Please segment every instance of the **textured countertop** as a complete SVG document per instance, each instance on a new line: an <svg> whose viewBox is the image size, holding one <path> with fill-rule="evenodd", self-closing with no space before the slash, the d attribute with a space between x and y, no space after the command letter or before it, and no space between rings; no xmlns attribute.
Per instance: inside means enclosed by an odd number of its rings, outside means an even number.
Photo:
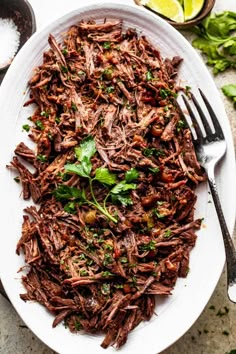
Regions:
<svg viewBox="0 0 236 354"><path fill-rule="evenodd" d="M173 345L161 354L227 354L236 349L236 306L228 301L226 291L226 275L224 271L212 297L199 318L187 333ZM44 345L23 323L11 305L4 297L0 295L0 354L27 354L31 353L40 354L53 354L54 352ZM71 0L64 1L56 0L51 0L51 3L56 2L56 7L49 17L43 17L43 10L47 5L47 0L29 0L34 9L36 17L38 30L52 20L69 10L75 8L75 1ZM236 113L231 102L221 94L233 133L235 148L236 146ZM230 83L236 83L236 75L235 71L227 71L226 73L220 74L214 78L216 84L219 90L224 85ZM219 12L225 10L231 10L236 12L236 0L216 0L214 11ZM187 39L191 41L191 34L187 32L181 32ZM236 243L236 229L233 235Z"/></svg>

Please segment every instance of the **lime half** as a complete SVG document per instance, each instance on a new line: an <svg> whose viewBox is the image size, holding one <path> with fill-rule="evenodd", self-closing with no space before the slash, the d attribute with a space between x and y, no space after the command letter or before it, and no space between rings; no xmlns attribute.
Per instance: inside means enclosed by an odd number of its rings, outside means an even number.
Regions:
<svg viewBox="0 0 236 354"><path fill-rule="evenodd" d="M204 0L184 0L184 17L185 21L187 21L193 19L199 14L202 9L204 4Z"/></svg>
<svg viewBox="0 0 236 354"><path fill-rule="evenodd" d="M184 22L184 14L183 9L179 1L177 0L148 0L144 2L145 1L140 2L149 8L154 11L168 18L173 21L178 22Z"/></svg>

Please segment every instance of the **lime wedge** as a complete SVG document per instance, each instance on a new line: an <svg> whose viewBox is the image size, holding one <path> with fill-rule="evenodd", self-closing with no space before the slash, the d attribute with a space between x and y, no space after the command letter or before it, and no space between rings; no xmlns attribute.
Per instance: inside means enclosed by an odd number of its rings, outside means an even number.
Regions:
<svg viewBox="0 0 236 354"><path fill-rule="evenodd" d="M204 0L184 0L184 17L185 21L187 21L192 19L196 17L202 9L204 4Z"/></svg>
<svg viewBox="0 0 236 354"><path fill-rule="evenodd" d="M179 1L177 0L148 0L146 1L145 2L145 6L146 6L152 10L168 18L173 21L178 22L184 22L184 16L183 9Z"/></svg>

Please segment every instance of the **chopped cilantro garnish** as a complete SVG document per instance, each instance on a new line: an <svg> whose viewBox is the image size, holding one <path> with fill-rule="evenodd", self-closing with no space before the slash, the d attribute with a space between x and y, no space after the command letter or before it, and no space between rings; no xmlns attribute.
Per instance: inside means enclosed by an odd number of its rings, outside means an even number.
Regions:
<svg viewBox="0 0 236 354"><path fill-rule="evenodd" d="M67 67L62 65L61 68L61 69L63 73L67 73L68 72L68 68Z"/></svg>
<svg viewBox="0 0 236 354"><path fill-rule="evenodd" d="M163 237L167 238L171 236L172 233L170 229L167 229L164 234Z"/></svg>
<svg viewBox="0 0 236 354"><path fill-rule="evenodd" d="M113 274L112 273L108 271L104 271L103 273L102 271L102 276L105 277L112 276Z"/></svg>
<svg viewBox="0 0 236 354"><path fill-rule="evenodd" d="M49 112L45 111L42 111L40 114L40 115L45 117L48 118L49 116Z"/></svg>
<svg viewBox="0 0 236 354"><path fill-rule="evenodd" d="M106 88L106 92L108 93L112 93L114 90L115 89L114 86L110 86Z"/></svg>
<svg viewBox="0 0 236 354"><path fill-rule="evenodd" d="M149 71L147 71L146 74L146 81L151 81L153 78L153 76L151 72Z"/></svg>
<svg viewBox="0 0 236 354"><path fill-rule="evenodd" d="M14 181L17 183L21 182L20 181L20 180L19 176L18 176L14 178Z"/></svg>
<svg viewBox="0 0 236 354"><path fill-rule="evenodd" d="M141 251L146 251L155 250L156 246L156 242L153 240L152 239L149 243L141 245L140 247Z"/></svg>
<svg viewBox="0 0 236 354"><path fill-rule="evenodd" d="M78 109L75 103L72 102L71 105L71 107L74 112L78 110Z"/></svg>
<svg viewBox="0 0 236 354"><path fill-rule="evenodd" d="M38 119L35 123L36 127L41 130L44 130L44 126L43 123L39 120Z"/></svg>
<svg viewBox="0 0 236 354"><path fill-rule="evenodd" d="M22 126L22 129L26 131L27 132L29 132L30 128L31 127L27 124L26 124Z"/></svg>
<svg viewBox="0 0 236 354"><path fill-rule="evenodd" d="M45 161L46 163L47 159L46 155L42 155L40 154L38 155L37 156L37 160L39 160L39 161L44 163Z"/></svg>
<svg viewBox="0 0 236 354"><path fill-rule="evenodd" d="M104 42L103 47L105 49L110 49L111 47L111 43L109 42Z"/></svg>

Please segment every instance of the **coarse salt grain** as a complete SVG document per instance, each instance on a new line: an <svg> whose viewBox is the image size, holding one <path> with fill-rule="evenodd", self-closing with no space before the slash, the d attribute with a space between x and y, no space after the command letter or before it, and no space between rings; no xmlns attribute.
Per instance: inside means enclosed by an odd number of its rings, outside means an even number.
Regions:
<svg viewBox="0 0 236 354"><path fill-rule="evenodd" d="M0 18L0 68L10 64L10 63L14 57L18 49L20 41L20 34L17 28L17 27L12 19L4 19Z"/></svg>

